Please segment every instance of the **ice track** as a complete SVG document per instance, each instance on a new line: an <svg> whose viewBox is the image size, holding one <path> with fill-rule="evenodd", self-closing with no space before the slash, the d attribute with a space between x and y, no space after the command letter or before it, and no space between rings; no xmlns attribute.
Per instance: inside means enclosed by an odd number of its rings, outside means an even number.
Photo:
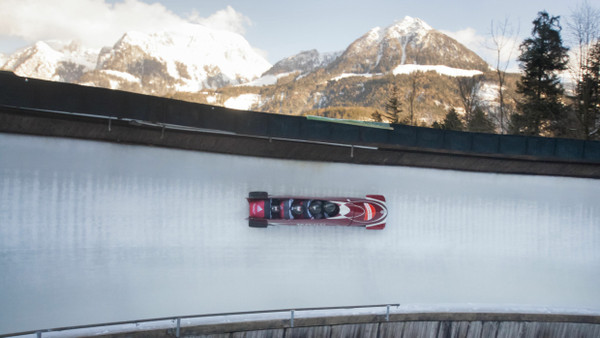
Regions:
<svg viewBox="0 0 600 338"><path fill-rule="evenodd" d="M0 333L85 324L191 314L302 307L357 305L392 303L441 305L450 310L480 303L500 309L527 306L600 312L600 219L600 180L534 176L505 175L408 168L276 160L67 139L0 134ZM299 227L252 229L247 226L247 193L255 189L281 194L360 196L370 193L385 194L390 214L385 231L368 231L359 228Z"/></svg>

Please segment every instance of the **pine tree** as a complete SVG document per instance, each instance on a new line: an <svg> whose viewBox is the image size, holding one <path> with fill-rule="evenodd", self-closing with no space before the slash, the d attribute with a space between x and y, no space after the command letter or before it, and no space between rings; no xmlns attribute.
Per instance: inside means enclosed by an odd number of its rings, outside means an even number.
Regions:
<svg viewBox="0 0 600 338"><path fill-rule="evenodd" d="M451 108L446 115L444 119L443 125L443 129L461 131L465 129L465 127L459 116L454 108Z"/></svg>
<svg viewBox="0 0 600 338"><path fill-rule="evenodd" d="M516 133L530 135L551 134L558 136L564 133L565 110L561 100L563 88L556 73L566 69L568 61L567 48L563 46L560 33L561 29L559 17L551 17L546 11L538 13L538 17L533 22L532 37L527 39L521 44L519 60L524 73L517 85L517 92L523 95L523 100L517 104L521 114L517 116L511 116L511 131Z"/></svg>
<svg viewBox="0 0 600 338"><path fill-rule="evenodd" d="M486 133L494 133L495 129L493 121L487 116L481 108L476 108L470 120L467 124L467 131Z"/></svg>
<svg viewBox="0 0 600 338"><path fill-rule="evenodd" d="M376 110L373 114L372 112L371 119L375 122L382 122L382 115Z"/></svg>
<svg viewBox="0 0 600 338"><path fill-rule="evenodd" d="M387 117L389 118L390 122L395 124L399 123L400 119L400 114L402 111L402 105L400 100L398 87L395 85L393 85L387 102L385 106L386 112L388 113Z"/></svg>

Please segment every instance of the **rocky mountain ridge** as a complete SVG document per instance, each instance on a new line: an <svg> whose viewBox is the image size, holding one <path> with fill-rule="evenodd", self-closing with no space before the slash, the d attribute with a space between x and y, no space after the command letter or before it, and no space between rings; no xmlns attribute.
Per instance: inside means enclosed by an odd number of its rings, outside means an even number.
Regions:
<svg viewBox="0 0 600 338"><path fill-rule="evenodd" d="M203 89L214 89L229 85L235 85L255 79L271 67L270 63L256 53L243 37L235 33L220 31L197 25L191 25L184 31L159 32L151 34L135 32L127 32L111 47L106 47L99 50L92 50L71 42L41 41L10 56L2 68L22 76L134 91L156 95L164 95L175 92L196 92Z"/></svg>
<svg viewBox="0 0 600 338"><path fill-rule="evenodd" d="M39 42L8 57L2 69L14 71L18 75L158 95L205 103L226 105L235 101L235 108L289 114L301 114L330 107L366 107L368 111L384 109L387 94L392 85L400 87L405 96L412 90L407 85L418 73L420 90L417 100L427 120L435 120L440 113L458 104L451 87L453 77L483 74L490 69L485 61L455 40L436 30L418 18L407 17L385 28L375 27L349 45L344 51L322 54L315 50L305 51L282 60L272 66L254 51L245 39L237 34L213 30L194 24L183 32L159 32L151 34L128 32L112 46L97 50L91 50L71 42Z"/></svg>

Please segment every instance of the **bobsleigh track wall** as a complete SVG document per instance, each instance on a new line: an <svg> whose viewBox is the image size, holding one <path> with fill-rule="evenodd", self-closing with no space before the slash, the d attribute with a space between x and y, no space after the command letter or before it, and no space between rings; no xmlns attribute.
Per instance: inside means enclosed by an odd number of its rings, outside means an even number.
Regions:
<svg viewBox="0 0 600 338"><path fill-rule="evenodd" d="M6 72L0 72L0 131L6 132L77 138L170 147L242 155L320 161L409 166L502 173L533 174L600 178L600 142L564 139L459 132L398 125L388 129L365 127L320 121L298 117L236 110L105 89L22 78Z"/></svg>
<svg viewBox="0 0 600 338"><path fill-rule="evenodd" d="M0 338L18 332L31 336L133 336L298 337L396 337L400 336L539 337L600 336L600 207L600 142L565 139L457 132L397 125L382 128L231 109L111 90L24 78L0 71ZM384 231L319 227L248 229L244 197L253 189L281 193L343 195L383 194L388 198L389 222Z"/></svg>

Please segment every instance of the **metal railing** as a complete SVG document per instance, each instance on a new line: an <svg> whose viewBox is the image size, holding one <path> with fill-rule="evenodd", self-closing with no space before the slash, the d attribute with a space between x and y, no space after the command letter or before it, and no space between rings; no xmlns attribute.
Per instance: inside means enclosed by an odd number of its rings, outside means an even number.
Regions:
<svg viewBox="0 0 600 338"><path fill-rule="evenodd" d="M113 334L157 330L167 330L176 337L180 337L182 327L198 326L223 323L235 323L269 320L286 320L289 328L295 328L295 319L304 318L312 318L338 316L352 316L368 314L376 314L384 317L386 322L390 320L390 308L400 306L400 304L378 304L372 305L304 308L295 308L272 310L222 313L179 316L112 322L96 324L73 326L34 330L7 334L0 334L0 338L24 336L35 337L68 337L91 336L101 334ZM355 313L344 313L344 310L355 310Z"/></svg>

